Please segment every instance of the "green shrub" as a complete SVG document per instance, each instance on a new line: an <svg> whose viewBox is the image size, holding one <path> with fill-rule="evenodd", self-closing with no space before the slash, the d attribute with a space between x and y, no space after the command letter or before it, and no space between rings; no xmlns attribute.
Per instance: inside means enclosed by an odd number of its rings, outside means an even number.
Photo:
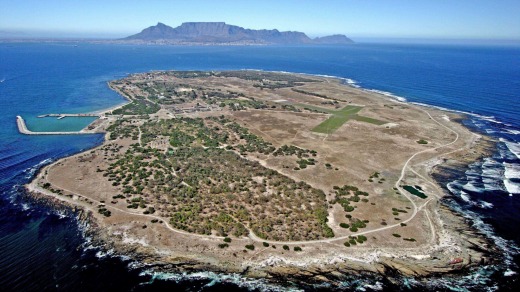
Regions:
<svg viewBox="0 0 520 292"><path fill-rule="evenodd" d="M350 229L350 225L346 223L340 223L340 227L348 229L349 227Z"/></svg>
<svg viewBox="0 0 520 292"><path fill-rule="evenodd" d="M264 247L269 247L269 243L265 242L262 243Z"/></svg>
<svg viewBox="0 0 520 292"><path fill-rule="evenodd" d="M298 252L303 250L302 249L302 248L298 246L296 246L294 247L294 251Z"/></svg>
<svg viewBox="0 0 520 292"><path fill-rule="evenodd" d="M227 248L229 245L226 243L222 243L224 244L218 244L218 247L222 249L225 248Z"/></svg>
<svg viewBox="0 0 520 292"><path fill-rule="evenodd" d="M254 250L255 248L256 247L252 244L248 245L245 245L245 248L250 250Z"/></svg>
<svg viewBox="0 0 520 292"><path fill-rule="evenodd" d="M285 250L289 250L289 246L287 245L283 245L283 249Z"/></svg>
<svg viewBox="0 0 520 292"><path fill-rule="evenodd" d="M229 243L233 240L232 239L228 237L225 237L224 240L224 242Z"/></svg>
<svg viewBox="0 0 520 292"><path fill-rule="evenodd" d="M399 238L402 236L399 234L395 233L391 234L395 237Z"/></svg>

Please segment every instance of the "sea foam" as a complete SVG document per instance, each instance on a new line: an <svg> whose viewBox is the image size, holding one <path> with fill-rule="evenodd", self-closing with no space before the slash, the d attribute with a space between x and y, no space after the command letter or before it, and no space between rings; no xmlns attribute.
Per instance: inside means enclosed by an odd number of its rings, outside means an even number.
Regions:
<svg viewBox="0 0 520 292"><path fill-rule="evenodd" d="M507 147L511 153L513 153L519 160L520 158L520 143L511 142L506 140L502 138L499 140L504 143Z"/></svg>

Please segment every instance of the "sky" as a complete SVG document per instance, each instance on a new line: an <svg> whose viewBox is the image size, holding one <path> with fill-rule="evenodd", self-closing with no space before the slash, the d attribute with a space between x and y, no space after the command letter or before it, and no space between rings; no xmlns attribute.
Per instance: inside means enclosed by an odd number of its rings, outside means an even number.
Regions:
<svg viewBox="0 0 520 292"><path fill-rule="evenodd" d="M327 0L264 0L260 1L250 0L191 0L187 1L165 0L0 0L0 37L67 37L90 38L118 38L137 33L143 29L159 22L175 27L183 22L198 21L223 21L227 23L253 29L272 29L302 31L313 37L334 34L344 34L353 38L427 38L458 39L501 39L520 40L520 0Z"/></svg>

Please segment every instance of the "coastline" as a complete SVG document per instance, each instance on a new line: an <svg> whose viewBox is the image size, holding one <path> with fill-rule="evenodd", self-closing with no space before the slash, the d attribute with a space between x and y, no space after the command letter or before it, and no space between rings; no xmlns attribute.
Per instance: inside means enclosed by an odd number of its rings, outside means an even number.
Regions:
<svg viewBox="0 0 520 292"><path fill-rule="evenodd" d="M99 117L87 125L82 129L78 131L66 131L62 132L58 131L46 132L35 132L28 129L24 119L20 115L16 116L16 120L17 126L19 133L27 135L81 135L90 134L105 133L106 128L115 118L107 115L113 111L119 109L132 102L132 100L116 88L112 87L111 83L107 81L107 86L114 91L128 101L126 101L118 104L105 109L87 113L86 115L96 115ZM82 116L82 114L60 114L58 118L69 116ZM49 116L47 115L42 115L40 117Z"/></svg>
<svg viewBox="0 0 520 292"><path fill-rule="evenodd" d="M469 260L463 264L444 267L431 267L419 258L415 260L405 255L414 252L424 255L424 247L405 250L404 254L394 253L396 249L388 248L377 248L365 252L362 247L352 252L353 256L339 257L335 256L316 261L304 261L300 259L286 260L274 258L270 261L258 263L248 262L245 269L243 265L237 265L222 266L216 258L209 261L196 256L179 256L166 260L157 255L157 251L152 247L147 247L137 244L125 244L117 241L111 234L107 233L95 215L95 203L89 204L94 207L89 209L88 203L81 205L71 203L78 200L73 198L67 199L37 187L38 177L56 164L60 163L61 159L41 169L26 189L36 197L45 198L52 198L52 203L58 205L68 205L76 210L81 210L82 218L87 222L90 230L99 240L122 255L129 255L148 263L161 263L166 269L170 269L172 264L180 271L192 271L207 270L221 272L241 273L247 276L256 277L282 277L302 281L311 276L316 280L327 280L341 278L335 273L365 273L384 274L390 276L396 273L408 276L418 276L422 277L442 273L456 273L487 262L478 263L472 262L471 258L476 255L468 253ZM489 243L463 223L459 215L442 207L424 204L433 215L440 210L445 220L451 222L449 228L463 230L468 244L467 248L483 245L488 245ZM431 178L432 171L439 165L447 162L438 160L421 171ZM475 157L462 156L463 163L470 163L487 152L479 150ZM69 158L76 157L93 150L89 148L87 151L70 156ZM478 144L482 141L473 141L471 148ZM94 149L105 145L109 140L105 139L103 143ZM390 97L382 95L381 97L394 101ZM116 108L104 110L105 114ZM119 94L128 99L125 95L116 90ZM442 187L436 181L437 187Z"/></svg>

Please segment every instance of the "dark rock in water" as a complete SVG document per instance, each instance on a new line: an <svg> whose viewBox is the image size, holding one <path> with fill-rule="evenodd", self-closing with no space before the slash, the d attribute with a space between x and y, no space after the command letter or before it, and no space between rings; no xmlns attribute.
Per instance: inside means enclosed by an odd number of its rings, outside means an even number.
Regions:
<svg viewBox="0 0 520 292"><path fill-rule="evenodd" d="M281 32L275 29L271 30L257 30L247 29L233 25L229 25L223 22L187 22L175 28L171 27L159 22L157 25L149 27L137 34L122 39L122 41L133 41L156 42L179 44L336 44L352 44L352 40L343 35L335 35L312 39L302 32L290 31Z"/></svg>

